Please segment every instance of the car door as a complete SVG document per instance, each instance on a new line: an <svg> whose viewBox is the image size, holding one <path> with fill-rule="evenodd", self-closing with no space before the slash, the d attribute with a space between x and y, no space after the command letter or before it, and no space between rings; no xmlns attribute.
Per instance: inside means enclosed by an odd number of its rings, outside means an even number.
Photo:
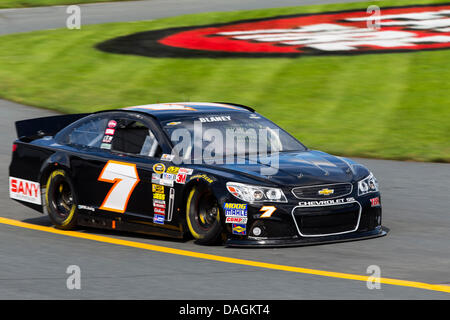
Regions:
<svg viewBox="0 0 450 320"><path fill-rule="evenodd" d="M171 194L170 187L153 185L152 181L154 170L164 166L160 159L162 154L164 144L159 143L162 139L154 122L139 114L123 112L110 112L91 117L73 127L64 137L58 140L63 140L70 154L70 164L77 191L78 203L84 208L89 208L99 214L106 214L130 216L155 221L161 225L170 220L170 216L166 215Z"/></svg>
<svg viewBox="0 0 450 320"><path fill-rule="evenodd" d="M135 115L120 114L113 117L109 122L101 147L107 155L107 160L98 177L98 185L103 187L108 184L110 188L99 208L102 210L130 214L139 217L154 219L152 196L153 192L152 179L153 168L158 162L162 154L162 150L159 142L149 124ZM158 193L162 193L166 190L157 189Z"/></svg>
<svg viewBox="0 0 450 320"><path fill-rule="evenodd" d="M173 186L176 179L162 179L170 171L169 162L163 159L163 149L167 150L167 145L164 145L163 137L159 131L155 122L141 115L120 113L110 117L100 148L107 156L107 160L98 177L97 181L98 189L103 190L104 198L98 208L103 211L121 213L127 220L149 220L154 223L161 225L171 223L173 214L174 192ZM105 185L111 188L105 193Z"/></svg>

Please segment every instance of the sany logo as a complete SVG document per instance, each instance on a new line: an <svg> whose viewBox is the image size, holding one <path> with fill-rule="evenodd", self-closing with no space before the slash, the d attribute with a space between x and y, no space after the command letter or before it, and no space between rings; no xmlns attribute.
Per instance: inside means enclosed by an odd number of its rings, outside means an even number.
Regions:
<svg viewBox="0 0 450 320"><path fill-rule="evenodd" d="M10 186L10 196L11 198L36 204L41 204L41 200L40 185L39 183L17 178L11 177L9 178Z"/></svg>
<svg viewBox="0 0 450 320"><path fill-rule="evenodd" d="M129 45L127 49L120 46L121 53L130 53L151 56L164 56L177 57L181 56L250 57L290 57L302 55L363 53L441 49L450 48L450 5L413 6L389 8L382 8L376 16L376 24L371 23L374 18L373 11L360 10L314 14L302 14L274 17L198 27L190 27L146 32L125 37ZM99 48L114 53L115 39L99 45Z"/></svg>

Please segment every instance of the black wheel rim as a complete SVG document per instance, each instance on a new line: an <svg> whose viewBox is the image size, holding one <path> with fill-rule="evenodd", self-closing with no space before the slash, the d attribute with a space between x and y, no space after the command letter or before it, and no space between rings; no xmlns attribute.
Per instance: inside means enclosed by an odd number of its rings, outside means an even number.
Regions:
<svg viewBox="0 0 450 320"><path fill-rule="evenodd" d="M218 204L214 196L209 192L207 191L200 194L196 204L196 212L195 219L197 223L200 228L206 231L213 227L217 220L217 215L219 212Z"/></svg>
<svg viewBox="0 0 450 320"><path fill-rule="evenodd" d="M52 204L55 209L56 213L62 218L66 218L70 213L72 209L73 204L74 204L72 191L70 185L65 181L61 181L56 183L54 187Z"/></svg>

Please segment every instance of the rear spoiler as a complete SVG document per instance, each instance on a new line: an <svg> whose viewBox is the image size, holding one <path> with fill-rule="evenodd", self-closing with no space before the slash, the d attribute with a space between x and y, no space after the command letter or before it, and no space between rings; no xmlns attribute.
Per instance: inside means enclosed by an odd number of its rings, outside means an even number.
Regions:
<svg viewBox="0 0 450 320"><path fill-rule="evenodd" d="M90 114L91 113L86 113L82 114L75 114L61 115L45 117L23 120L15 122L16 130L18 138L21 139L25 138L34 139L45 136L52 136L70 124Z"/></svg>

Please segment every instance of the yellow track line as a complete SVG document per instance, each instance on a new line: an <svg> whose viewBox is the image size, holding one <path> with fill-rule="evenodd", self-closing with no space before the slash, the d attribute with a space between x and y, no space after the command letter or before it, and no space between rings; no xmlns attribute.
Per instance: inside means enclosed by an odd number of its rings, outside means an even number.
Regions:
<svg viewBox="0 0 450 320"><path fill-rule="evenodd" d="M136 248L153 251L196 258L214 261L236 264L268 269L292 272L329 277L352 280L362 281L366 282L369 278L369 276L358 275L343 273L326 271L297 267L281 265L235 258L214 255L172 248L149 244L89 234L73 231L66 231L60 230L50 227L41 226L23 222L16 220L0 217L0 223L13 226L72 237L91 240L106 243ZM380 283L398 286L410 287L422 289L450 293L450 286L440 285L435 285L426 283L386 278L379 278Z"/></svg>

